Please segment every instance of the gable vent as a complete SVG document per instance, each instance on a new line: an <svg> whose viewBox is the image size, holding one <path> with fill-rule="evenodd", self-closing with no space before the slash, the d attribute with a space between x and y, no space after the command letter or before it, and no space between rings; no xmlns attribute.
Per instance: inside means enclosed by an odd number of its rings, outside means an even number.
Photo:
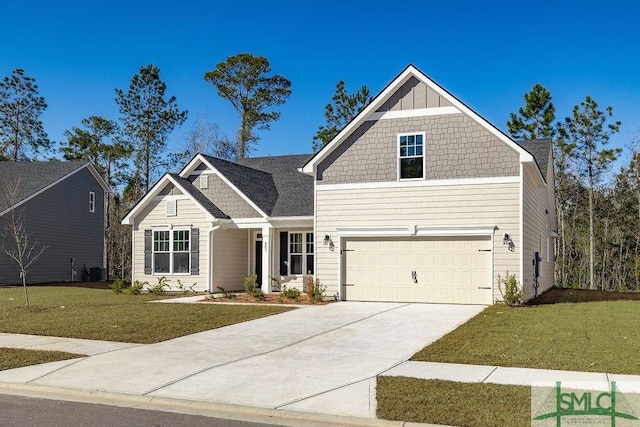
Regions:
<svg viewBox="0 0 640 427"><path fill-rule="evenodd" d="M173 200L166 200L166 215L169 216L176 216L177 214L177 202L174 198Z"/></svg>
<svg viewBox="0 0 640 427"><path fill-rule="evenodd" d="M199 188L202 189L208 189L208 175L201 174L199 178Z"/></svg>

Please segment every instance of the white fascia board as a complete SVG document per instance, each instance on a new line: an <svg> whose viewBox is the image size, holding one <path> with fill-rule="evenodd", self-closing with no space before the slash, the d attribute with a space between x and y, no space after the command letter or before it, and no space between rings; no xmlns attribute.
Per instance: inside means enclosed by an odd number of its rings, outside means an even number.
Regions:
<svg viewBox="0 0 640 427"><path fill-rule="evenodd" d="M378 182L353 183L337 184L324 184L316 186L316 191L341 190L383 189L405 188L414 187L430 187L453 186L485 185L488 184L497 184L520 183L520 177L515 175L514 176L494 177L469 178L451 179L425 180L398 181Z"/></svg>
<svg viewBox="0 0 640 427"><path fill-rule="evenodd" d="M276 228L286 228L303 227L307 228L309 227L313 227L314 221L313 216L300 216L296 217L271 217L267 220Z"/></svg>
<svg viewBox="0 0 640 427"><path fill-rule="evenodd" d="M212 215L194 198L184 189L184 187L169 175L165 174L152 188L132 209L123 219L121 223L125 225L134 225L134 219L139 212L158 196L160 192L168 182L170 182L182 191L183 195L194 203L205 215L207 221L214 222L218 220Z"/></svg>
<svg viewBox="0 0 640 427"><path fill-rule="evenodd" d="M421 236L425 237L434 236L490 236L494 234L496 226L489 226L485 225L477 226L436 226L411 225L407 226L396 226L378 227L372 226L336 227L338 237L394 237Z"/></svg>
<svg viewBox="0 0 640 427"><path fill-rule="evenodd" d="M109 192L108 187L104 181L99 175L96 169L91 165L92 164L88 162L56 180L37 191L13 205L0 212L0 217L29 201L61 182L80 171L86 168L92 173L100 185L104 188L107 193Z"/></svg>
<svg viewBox="0 0 640 427"><path fill-rule="evenodd" d="M443 107L423 108L417 109L392 111L376 112L370 114L365 120L370 121L386 120L402 118L438 116L457 114L462 114L462 112L455 107L451 106L447 106Z"/></svg>
<svg viewBox="0 0 640 427"><path fill-rule="evenodd" d="M520 162L533 162L533 156L517 144L509 137L497 128L464 104L427 76L412 65L410 65L397 77L353 120L308 163L302 167L303 172L314 176L315 166L323 160L373 113L398 89L411 77L415 77L430 87L439 95L446 99L457 109L470 117L520 155Z"/></svg>
<svg viewBox="0 0 640 427"><path fill-rule="evenodd" d="M202 162L217 176L234 191L257 212L264 218L268 217L266 213L261 209L249 198L232 183L219 171L212 165L202 156L196 156L195 160L199 157Z"/></svg>
<svg viewBox="0 0 640 427"><path fill-rule="evenodd" d="M179 173L178 175L183 178L187 178L195 168L198 162L204 162L204 158L201 154L197 154L187 163Z"/></svg>

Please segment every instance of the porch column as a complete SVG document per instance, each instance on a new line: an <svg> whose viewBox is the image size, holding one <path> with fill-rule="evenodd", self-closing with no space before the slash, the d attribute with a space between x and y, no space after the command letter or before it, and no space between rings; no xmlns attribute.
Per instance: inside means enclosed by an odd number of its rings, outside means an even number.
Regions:
<svg viewBox="0 0 640 427"><path fill-rule="evenodd" d="M273 234L271 225L266 225L262 227L262 244L263 248L262 259L262 281L261 288L264 293L267 294L271 292L272 261L272 248Z"/></svg>

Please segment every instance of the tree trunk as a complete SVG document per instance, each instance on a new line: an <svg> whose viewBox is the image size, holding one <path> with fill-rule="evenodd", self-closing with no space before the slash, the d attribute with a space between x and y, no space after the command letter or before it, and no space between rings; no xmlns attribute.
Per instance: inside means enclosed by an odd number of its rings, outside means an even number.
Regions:
<svg viewBox="0 0 640 427"><path fill-rule="evenodd" d="M25 299L26 307L28 307L30 306L28 294L26 279L26 271L22 270L21 273Z"/></svg>

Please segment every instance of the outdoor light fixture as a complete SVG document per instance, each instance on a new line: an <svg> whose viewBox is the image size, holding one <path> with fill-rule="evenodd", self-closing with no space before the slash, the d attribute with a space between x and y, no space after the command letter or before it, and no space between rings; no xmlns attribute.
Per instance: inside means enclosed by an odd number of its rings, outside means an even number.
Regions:
<svg viewBox="0 0 640 427"><path fill-rule="evenodd" d="M508 233L504 233L503 238L503 244L508 244L511 240L510 235Z"/></svg>
<svg viewBox="0 0 640 427"><path fill-rule="evenodd" d="M331 240L330 236L327 233L324 237L324 243L325 245L329 244L329 243Z"/></svg>

